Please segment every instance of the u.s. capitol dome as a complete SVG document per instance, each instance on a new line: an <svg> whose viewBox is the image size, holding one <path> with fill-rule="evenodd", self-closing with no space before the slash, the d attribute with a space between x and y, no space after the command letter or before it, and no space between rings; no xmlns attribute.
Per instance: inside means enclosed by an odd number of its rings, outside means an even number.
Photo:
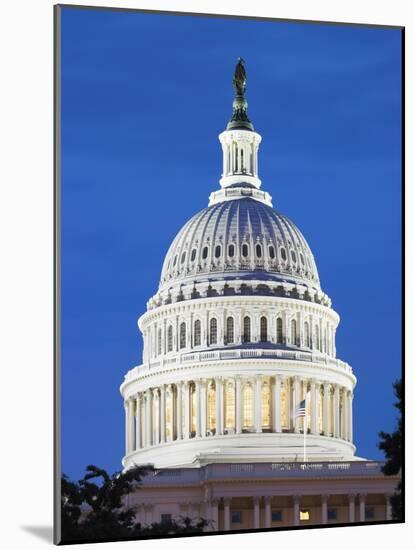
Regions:
<svg viewBox="0 0 415 550"><path fill-rule="evenodd" d="M219 137L223 152L223 166L220 189L210 195L208 206L188 220L174 238L164 260L158 290L148 301L147 310L137 322L144 341L142 364L129 370L121 387L126 413L126 451L123 462L125 468L142 463L151 463L158 467L196 467L213 462L290 462L305 458L309 461L354 460L352 409L353 389L357 381L350 366L336 357L335 338L340 316L332 309L330 299L321 288L315 259L302 233L290 219L273 208L270 194L262 190L258 172L258 151L261 138L248 118L245 85L234 81L235 93L232 118Z"/></svg>

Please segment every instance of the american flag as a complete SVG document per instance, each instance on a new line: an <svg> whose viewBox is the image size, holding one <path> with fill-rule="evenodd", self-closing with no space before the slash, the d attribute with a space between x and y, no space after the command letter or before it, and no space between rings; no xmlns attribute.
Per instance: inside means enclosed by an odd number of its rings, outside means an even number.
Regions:
<svg viewBox="0 0 415 550"><path fill-rule="evenodd" d="M299 404L296 409L296 413L295 414L296 418L299 417L305 417L306 415L306 401L304 398Z"/></svg>

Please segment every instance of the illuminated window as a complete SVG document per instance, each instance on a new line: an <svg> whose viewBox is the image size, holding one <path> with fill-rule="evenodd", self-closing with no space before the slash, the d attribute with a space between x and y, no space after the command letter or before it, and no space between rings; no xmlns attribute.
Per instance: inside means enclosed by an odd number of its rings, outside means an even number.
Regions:
<svg viewBox="0 0 415 550"><path fill-rule="evenodd" d="M253 427L253 414L254 394L254 390L250 384L246 384L243 390L243 428L249 428Z"/></svg>
<svg viewBox="0 0 415 550"><path fill-rule="evenodd" d="M242 256L246 258L247 256L248 258L249 250L248 246L247 244L243 244L242 247Z"/></svg>
<svg viewBox="0 0 415 550"><path fill-rule="evenodd" d="M260 341L262 342L266 342L267 340L267 318L263 316L260 320Z"/></svg>
<svg viewBox="0 0 415 550"><path fill-rule="evenodd" d="M310 514L309 510L300 510L300 520L303 521L308 521L310 518Z"/></svg>
<svg viewBox="0 0 415 550"><path fill-rule="evenodd" d="M200 320L196 320L194 324L194 345L196 346L201 345L201 324Z"/></svg>
<svg viewBox="0 0 415 550"><path fill-rule="evenodd" d="M211 430L215 429L216 425L216 394L215 387L211 385L208 390L207 399L207 421L208 429Z"/></svg>
<svg viewBox="0 0 415 550"><path fill-rule="evenodd" d="M157 353L159 356L162 352L162 333L161 329L162 328L158 329L158 336L157 349Z"/></svg>
<svg viewBox="0 0 415 550"><path fill-rule="evenodd" d="M185 348L186 344L186 326L185 322L182 322L180 325L180 341L179 339L180 346L179 344L180 349Z"/></svg>
<svg viewBox="0 0 415 550"><path fill-rule="evenodd" d="M246 342L250 342L251 340L251 322L250 317L246 316L244 317L243 326L243 341Z"/></svg>
<svg viewBox="0 0 415 550"><path fill-rule="evenodd" d="M310 336L310 332L309 323L306 321L305 320L304 326L304 330L305 344L307 347L311 347Z"/></svg>
<svg viewBox="0 0 415 550"><path fill-rule="evenodd" d="M291 320L291 343L294 345L298 344L297 343L297 324L295 319Z"/></svg>
<svg viewBox="0 0 415 550"><path fill-rule="evenodd" d="M225 396L225 428L231 428L235 427L235 389L232 383L228 382L226 385Z"/></svg>
<svg viewBox="0 0 415 550"><path fill-rule="evenodd" d="M226 327L226 339L227 343L233 343L234 341L234 321L233 317L229 317L227 318Z"/></svg>
<svg viewBox="0 0 415 550"><path fill-rule="evenodd" d="M173 328L171 324L168 328L167 335L167 351L170 352L172 351L173 347Z"/></svg>
<svg viewBox="0 0 415 550"><path fill-rule="evenodd" d="M262 256L262 248L260 244L257 244L255 248L256 252L256 256L259 258L263 257Z"/></svg>
<svg viewBox="0 0 415 550"><path fill-rule="evenodd" d="M212 318L210 321L210 344L217 344L217 322L216 318Z"/></svg>
<svg viewBox="0 0 415 550"><path fill-rule="evenodd" d="M221 255L221 246L219 245L218 244L215 248L215 258L219 258Z"/></svg>
<svg viewBox="0 0 415 550"><path fill-rule="evenodd" d="M230 244L228 248L228 254L230 258L234 257L235 253L235 246L232 244Z"/></svg>
<svg viewBox="0 0 415 550"><path fill-rule="evenodd" d="M275 250L273 246L269 246L269 255L271 259L274 259L275 257Z"/></svg>
<svg viewBox="0 0 415 550"><path fill-rule="evenodd" d="M282 320L281 318L277 318L277 343L282 344L283 342L283 327Z"/></svg>
<svg viewBox="0 0 415 550"><path fill-rule="evenodd" d="M207 259L208 253L208 248L209 247L205 246L202 251L202 259Z"/></svg>
<svg viewBox="0 0 415 550"><path fill-rule="evenodd" d="M271 428L271 391L269 383L264 383L262 387L261 398L262 425L265 428Z"/></svg>

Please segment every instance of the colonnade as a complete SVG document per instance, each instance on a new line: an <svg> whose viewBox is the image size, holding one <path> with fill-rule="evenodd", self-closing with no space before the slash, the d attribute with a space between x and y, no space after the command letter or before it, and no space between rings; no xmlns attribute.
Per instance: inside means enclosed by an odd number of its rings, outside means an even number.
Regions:
<svg viewBox="0 0 415 550"><path fill-rule="evenodd" d="M284 310L274 316L268 313L254 313L248 309L242 309L237 312L224 310L218 314L217 309L214 313L208 309L202 313L190 313L186 316L178 315L168 318L156 320L143 329L144 341L144 363L157 357L168 353L194 349L207 348L211 346L263 342L301 347L322 352L334 357L336 353L335 344L335 326L329 321L319 316L301 311Z"/></svg>
<svg viewBox="0 0 415 550"><path fill-rule="evenodd" d="M231 377L197 378L148 388L124 400L126 417L125 428L126 454L142 448L179 440L246 433L303 433L304 427L312 435L324 435L353 442L352 417L352 392L343 386L297 376L291 377L280 375L271 376L258 374L253 376L238 375ZM304 398L306 403L306 417L296 416L296 408Z"/></svg>

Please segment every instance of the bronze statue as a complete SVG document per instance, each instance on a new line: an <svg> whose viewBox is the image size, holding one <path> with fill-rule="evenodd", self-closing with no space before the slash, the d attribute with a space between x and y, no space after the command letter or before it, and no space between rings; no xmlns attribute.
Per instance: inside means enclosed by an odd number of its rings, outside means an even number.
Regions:
<svg viewBox="0 0 415 550"><path fill-rule="evenodd" d="M244 95L246 87L246 73L244 65L244 60L240 57L238 57L238 61L235 70L233 81L234 88L237 95L242 96Z"/></svg>

